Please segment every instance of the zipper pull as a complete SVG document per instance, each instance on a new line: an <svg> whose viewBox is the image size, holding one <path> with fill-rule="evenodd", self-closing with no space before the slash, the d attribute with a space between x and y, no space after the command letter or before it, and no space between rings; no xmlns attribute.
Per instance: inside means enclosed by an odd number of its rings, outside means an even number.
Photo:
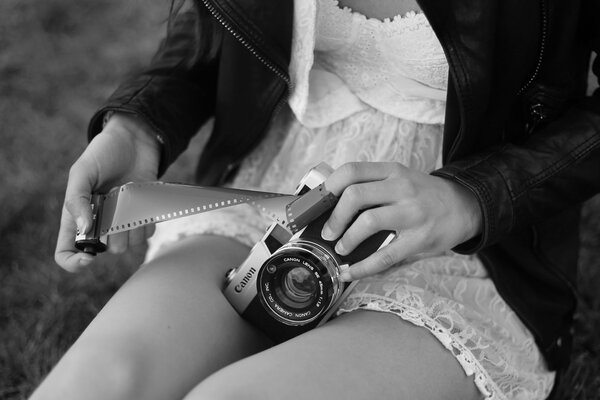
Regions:
<svg viewBox="0 0 600 400"><path fill-rule="evenodd" d="M528 134L532 134L539 125L548 117L546 112L545 107L542 103L536 103L531 106L530 105L529 121L526 127Z"/></svg>

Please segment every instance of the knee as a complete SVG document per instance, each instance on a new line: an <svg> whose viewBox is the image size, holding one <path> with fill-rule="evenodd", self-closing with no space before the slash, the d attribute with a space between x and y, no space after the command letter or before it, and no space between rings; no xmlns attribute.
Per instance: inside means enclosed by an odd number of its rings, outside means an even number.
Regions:
<svg viewBox="0 0 600 400"><path fill-rule="evenodd" d="M81 345L76 344L60 361L32 396L30 400L57 399L108 399L115 400L144 398L143 388L144 382L141 355L138 351L133 351L129 349L109 348L105 346Z"/></svg>

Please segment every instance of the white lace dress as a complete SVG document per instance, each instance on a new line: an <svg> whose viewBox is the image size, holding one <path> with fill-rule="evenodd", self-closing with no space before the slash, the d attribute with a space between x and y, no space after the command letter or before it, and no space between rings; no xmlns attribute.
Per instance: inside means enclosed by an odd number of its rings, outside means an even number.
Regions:
<svg viewBox="0 0 600 400"><path fill-rule="evenodd" d="M336 0L303 0L295 2L294 30L290 73L294 87L288 103L275 118L264 141L245 159L232 187L291 193L306 171L323 160L335 168L348 161L395 161L427 173L440 165L448 66L441 47L425 16L418 12L389 20L379 21L339 7ZM490 399L543 399L550 393L555 374L548 371L531 334L499 295L481 262L474 256L462 256L449 252L436 256L409 260L378 275L363 279L342 306L339 313L362 309L393 313L404 319L429 331L455 356L467 375L472 376L483 397ZM259 241L270 222L250 207L239 206L159 224L150 242L147 259L151 259L162 248L182 237L197 234L216 234L230 236L250 246Z"/></svg>

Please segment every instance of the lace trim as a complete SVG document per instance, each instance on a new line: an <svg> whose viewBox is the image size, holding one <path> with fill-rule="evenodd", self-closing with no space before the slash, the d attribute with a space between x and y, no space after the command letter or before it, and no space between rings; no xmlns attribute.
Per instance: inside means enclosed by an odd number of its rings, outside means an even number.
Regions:
<svg viewBox="0 0 600 400"><path fill-rule="evenodd" d="M339 0L330 0L335 6L337 8L348 15L359 20L374 24L399 24L402 28L402 30L412 30L430 26L428 21L423 12L409 11L404 14L399 14L391 18L386 18L382 20L375 18L368 17L361 13L357 12L346 6L340 8Z"/></svg>
<svg viewBox="0 0 600 400"><path fill-rule="evenodd" d="M405 305L398 304L380 296L370 294L364 296L359 300L347 300L337 312L337 315L354 311L360 309L382 312L392 313L398 316L404 320L420 327L424 327L434 335L444 346L448 350L452 353L459 363L467 376L473 376L474 383L487 400L508 400L492 379L487 372L467 347L454 338L450 332L449 332L436 321L418 310Z"/></svg>

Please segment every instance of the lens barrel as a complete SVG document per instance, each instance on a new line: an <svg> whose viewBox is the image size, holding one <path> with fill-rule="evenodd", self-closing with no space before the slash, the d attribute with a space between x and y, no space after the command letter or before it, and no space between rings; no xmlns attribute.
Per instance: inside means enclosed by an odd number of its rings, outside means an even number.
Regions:
<svg viewBox="0 0 600 400"><path fill-rule="evenodd" d="M281 275L279 284L277 286L278 296L287 305L293 308L302 308L308 306L316 297L319 293L318 288L318 281L309 269L304 266L295 266Z"/></svg>
<svg viewBox="0 0 600 400"><path fill-rule="evenodd" d="M267 313L286 325L300 326L309 323L325 313L341 293L343 289L343 284L339 279L339 265L335 256L324 247L314 242L299 239L287 243L275 252L261 267L257 280L258 296Z"/></svg>

